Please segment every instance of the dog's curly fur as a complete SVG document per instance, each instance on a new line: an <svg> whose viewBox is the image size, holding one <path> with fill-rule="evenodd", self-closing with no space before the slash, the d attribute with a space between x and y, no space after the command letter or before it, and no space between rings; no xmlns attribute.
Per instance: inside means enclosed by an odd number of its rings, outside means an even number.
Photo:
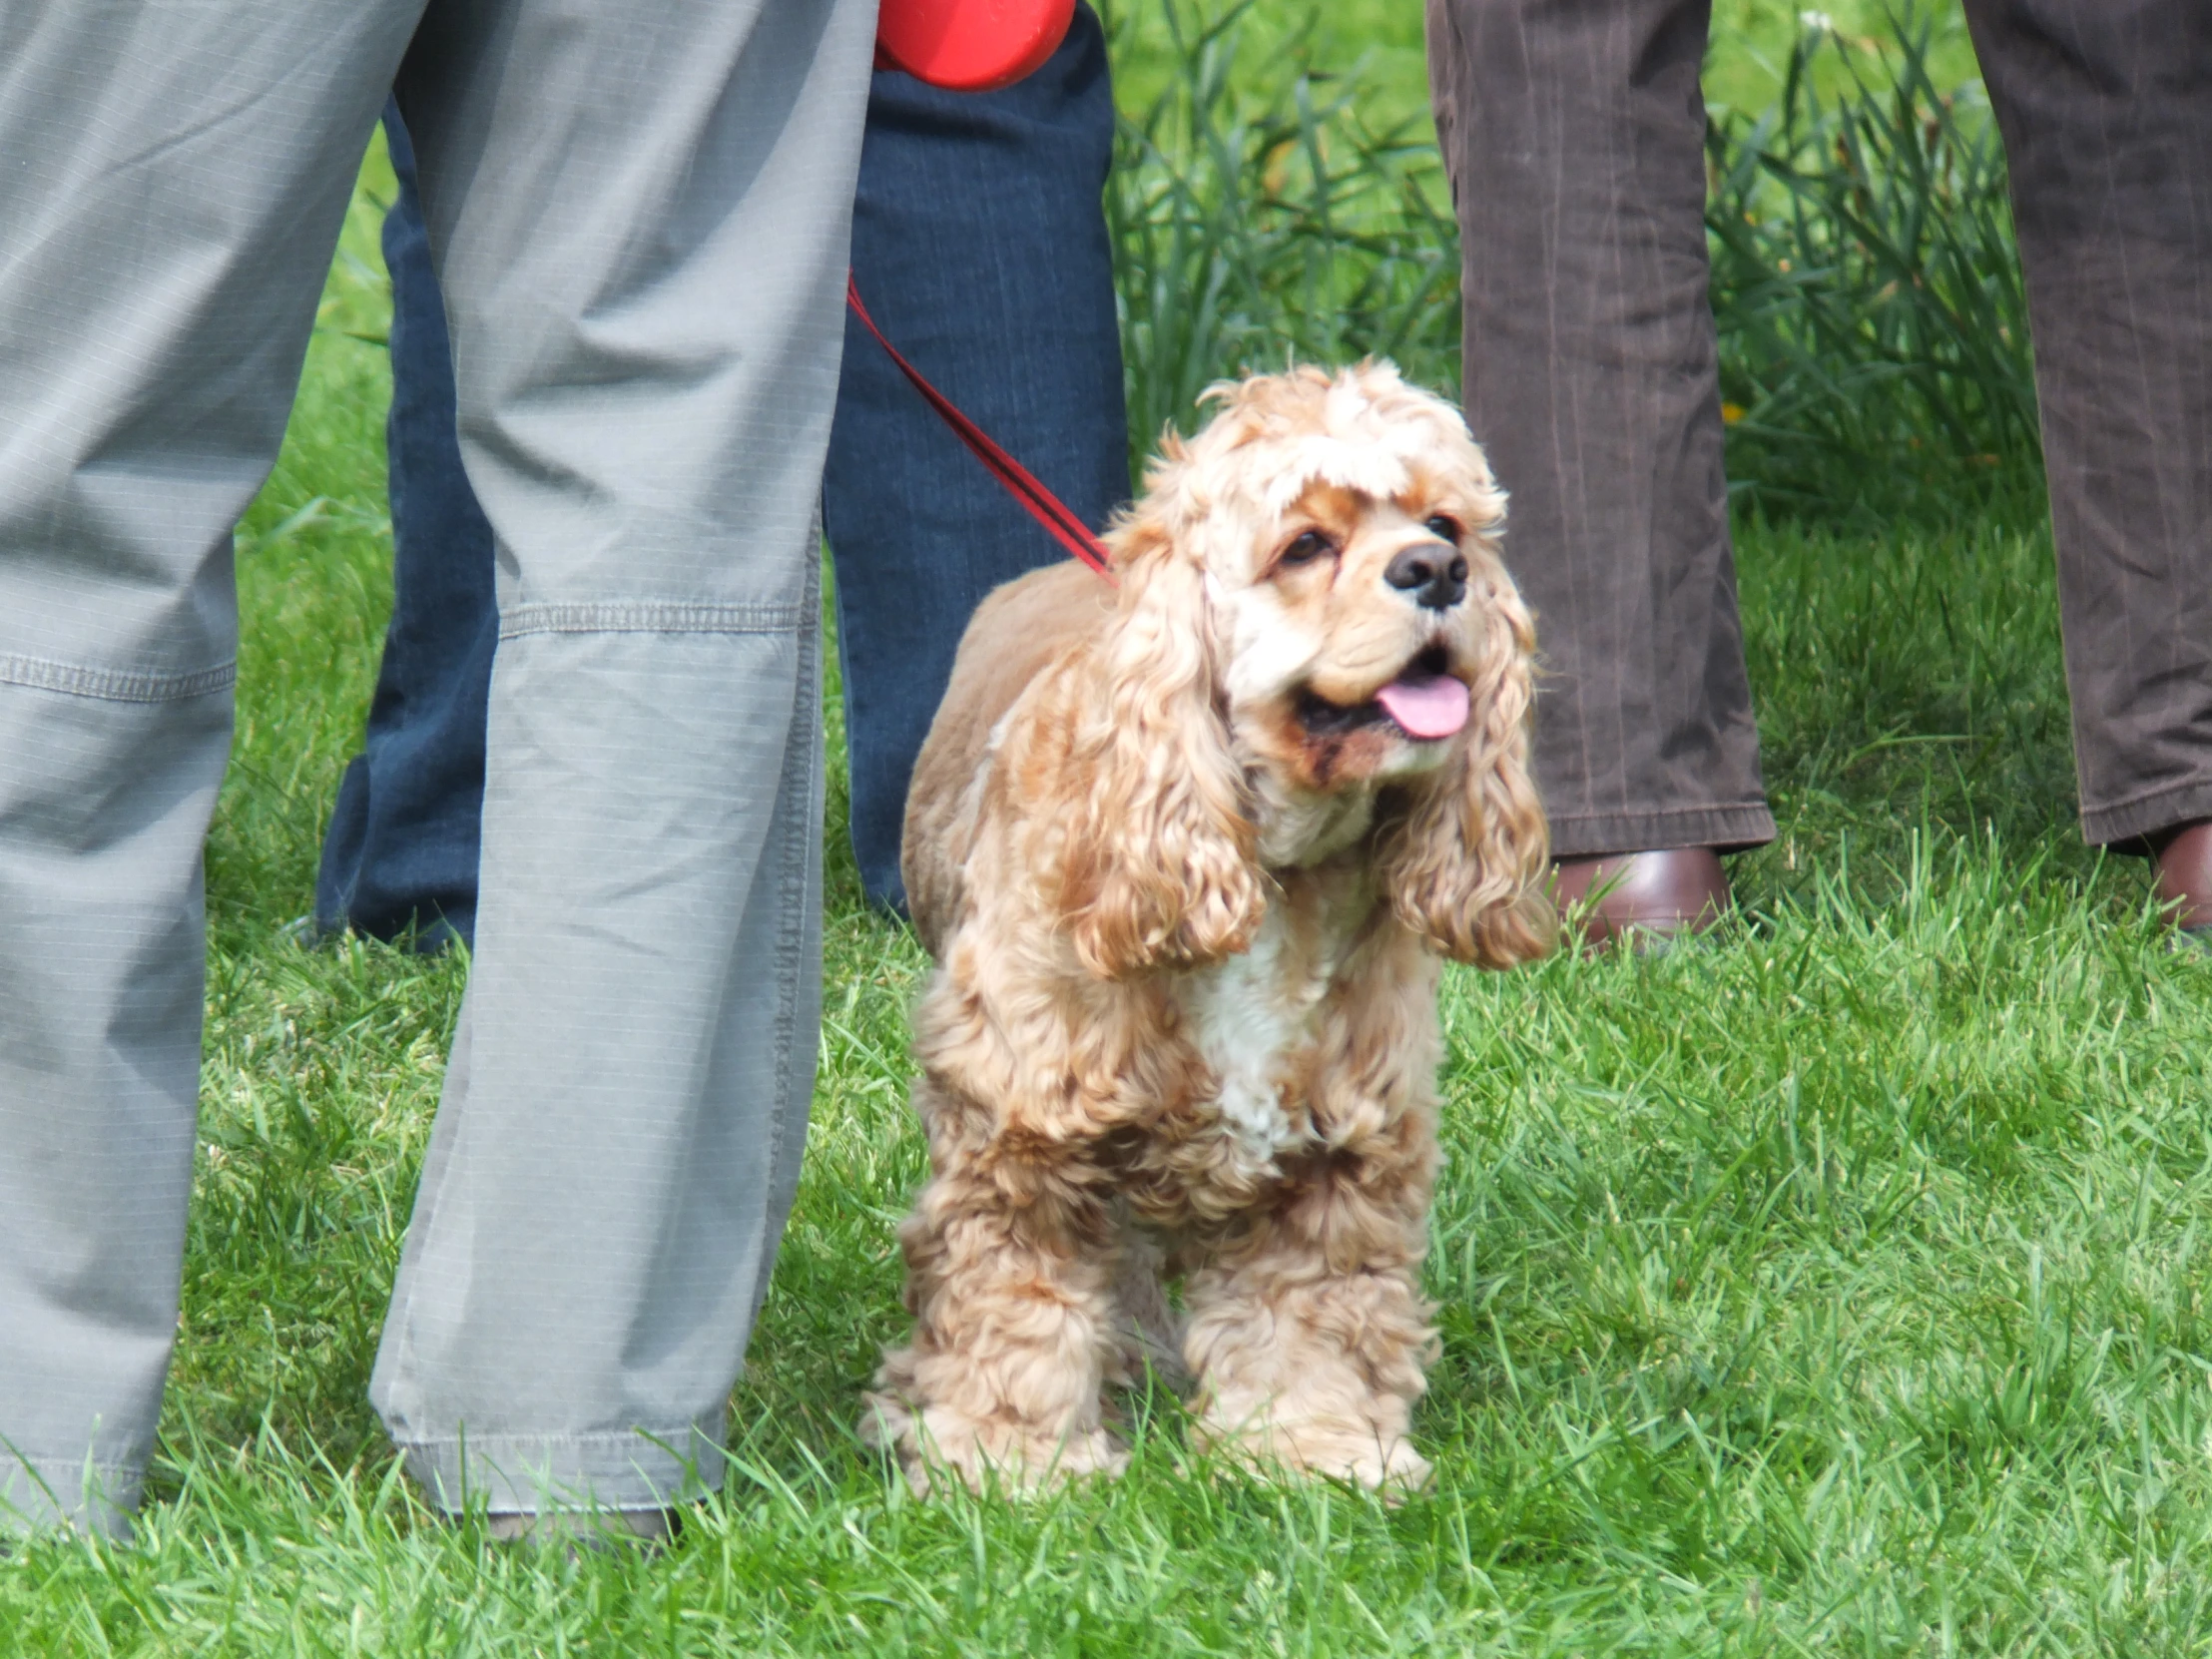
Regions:
<svg viewBox="0 0 2212 1659"><path fill-rule="evenodd" d="M1373 362L1334 376L1310 368L1214 389L1221 411L1189 444L1169 438L1140 501L1110 533L1117 588L1074 565L1038 572L991 595L971 624L909 795L903 864L916 928L940 964L916 1010L914 1105L927 1130L933 1171L901 1233L913 1337L885 1358L863 1426L926 1489L932 1469L1018 1487L1122 1466L1101 1393L1151 1361L1188 1364L1201 1438L1235 1455L1386 1485L1426 1476L1406 1432L1434 1340L1417 1283L1434 1167L1437 954L1502 967L1548 949L1552 918L1538 886L1548 837L1526 770L1532 624L1495 551L1504 498L1455 411ZM1470 712L1456 733L1417 740L1382 706L1406 681L1457 697L1439 675L1467 686ZM1160 1279L1185 1276L1180 1343ZM1421 559L1445 586L1405 587ZM1453 558L1464 559L1464 596L1448 600Z"/></svg>

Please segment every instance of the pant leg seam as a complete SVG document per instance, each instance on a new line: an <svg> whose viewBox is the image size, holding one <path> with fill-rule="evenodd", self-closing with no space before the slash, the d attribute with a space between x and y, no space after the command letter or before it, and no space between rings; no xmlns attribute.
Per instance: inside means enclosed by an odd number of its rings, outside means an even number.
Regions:
<svg viewBox="0 0 2212 1659"><path fill-rule="evenodd" d="M89 1467L95 1470L116 1473L139 1479L145 1471L145 1461L120 1461L98 1458L91 1459L89 1464L82 1448L69 1451L43 1452L23 1449L10 1443L0 1446L0 1473L14 1466L27 1470L34 1466L65 1464L73 1468Z"/></svg>
<svg viewBox="0 0 2212 1659"><path fill-rule="evenodd" d="M1769 810L1762 803L1726 807L1677 808L1643 812L1551 814L1553 857L1567 859L1668 848L1698 846L1740 850L1767 843L1776 837L1777 828Z"/></svg>
<svg viewBox="0 0 2212 1659"><path fill-rule="evenodd" d="M2199 778L2186 783L2163 785L2113 801L2092 805L2084 803L2080 811L2083 817L2116 817L2135 809L2177 796L2186 796L2212 790L2212 779Z"/></svg>
<svg viewBox="0 0 2212 1659"><path fill-rule="evenodd" d="M785 603L732 603L677 601L612 601L528 604L511 608L501 616L500 637L503 641L535 634L611 633L782 634L796 631L804 621L804 605Z"/></svg>
<svg viewBox="0 0 2212 1659"><path fill-rule="evenodd" d="M806 936L808 837L822 834L821 814L812 810L815 747L820 743L819 615L812 632L802 630L793 726L779 802L770 823L788 809L791 787L795 782L808 803L799 809L805 818L798 833L787 833L779 881L780 919L778 946L780 988L777 1024L774 1100L771 1108L770 1189L771 1223L788 1150L790 1108L798 1043L800 987ZM755 1291L752 1319L757 1322L773 1274L764 1266ZM772 1255L788 1216L763 1235L763 1256ZM819 607L819 561L807 580L806 595ZM809 545L821 546L821 506L818 498L816 524Z"/></svg>
<svg viewBox="0 0 2212 1659"><path fill-rule="evenodd" d="M230 689L237 683L236 659L201 670L175 674L118 671L19 655L0 655L0 683L103 701L144 704L180 701Z"/></svg>
<svg viewBox="0 0 2212 1659"><path fill-rule="evenodd" d="M1655 821L1708 818L1737 813L1763 813L1769 810L1763 802L1748 802L1739 804L1651 811L1582 813L1578 814L1547 813L1547 820L1554 824L1604 822L1620 820Z"/></svg>
<svg viewBox="0 0 2212 1659"><path fill-rule="evenodd" d="M401 1447L428 1450L449 1447L467 1447L472 1457L483 1447L522 1447L627 1446L641 1439L649 1441L665 1440L694 1433L701 1427L698 1418L664 1429L641 1424L631 1429L544 1433L421 1434L393 1435L393 1443Z"/></svg>
<svg viewBox="0 0 2212 1659"><path fill-rule="evenodd" d="M2078 814L2083 840L2093 845L2113 845L2130 841L2212 814L2212 781L2202 780L2187 784L2173 785L2136 795L2115 806L2080 806Z"/></svg>

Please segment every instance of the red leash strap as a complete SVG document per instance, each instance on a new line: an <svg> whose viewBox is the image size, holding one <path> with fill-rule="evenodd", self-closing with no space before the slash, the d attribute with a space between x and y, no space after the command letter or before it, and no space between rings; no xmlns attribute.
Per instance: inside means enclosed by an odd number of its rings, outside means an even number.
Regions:
<svg viewBox="0 0 2212 1659"><path fill-rule="evenodd" d="M907 379L966 446L1031 515L1071 555L1110 581L1114 581L1108 552L1071 509L941 393L891 344L869 315L848 273L847 305Z"/></svg>

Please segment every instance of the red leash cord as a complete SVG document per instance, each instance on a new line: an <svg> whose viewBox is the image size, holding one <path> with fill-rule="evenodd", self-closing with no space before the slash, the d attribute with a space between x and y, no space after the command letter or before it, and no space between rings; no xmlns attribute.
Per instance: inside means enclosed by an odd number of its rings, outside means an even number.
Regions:
<svg viewBox="0 0 2212 1659"><path fill-rule="evenodd" d="M1114 579L1106 549L1071 509L931 384L887 339L866 311L849 272L846 299L849 308L912 385L983 465L1067 552L1112 583Z"/></svg>

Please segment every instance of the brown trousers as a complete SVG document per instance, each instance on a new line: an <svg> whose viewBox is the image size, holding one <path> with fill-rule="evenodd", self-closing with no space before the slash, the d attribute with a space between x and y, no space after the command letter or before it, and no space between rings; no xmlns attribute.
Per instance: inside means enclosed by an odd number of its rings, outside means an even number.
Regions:
<svg viewBox="0 0 2212 1659"><path fill-rule="evenodd" d="M1512 498L1508 561L1535 608L1550 676L1537 718L1536 766L1560 855L1771 840L1734 589L1704 218L1702 66L1710 0L1427 0L1434 109L1462 235L1466 414ZM2212 7L2195 0L1965 0L1970 29L2005 144L2034 336L2084 833L2094 843L2124 842L2212 815Z"/></svg>

